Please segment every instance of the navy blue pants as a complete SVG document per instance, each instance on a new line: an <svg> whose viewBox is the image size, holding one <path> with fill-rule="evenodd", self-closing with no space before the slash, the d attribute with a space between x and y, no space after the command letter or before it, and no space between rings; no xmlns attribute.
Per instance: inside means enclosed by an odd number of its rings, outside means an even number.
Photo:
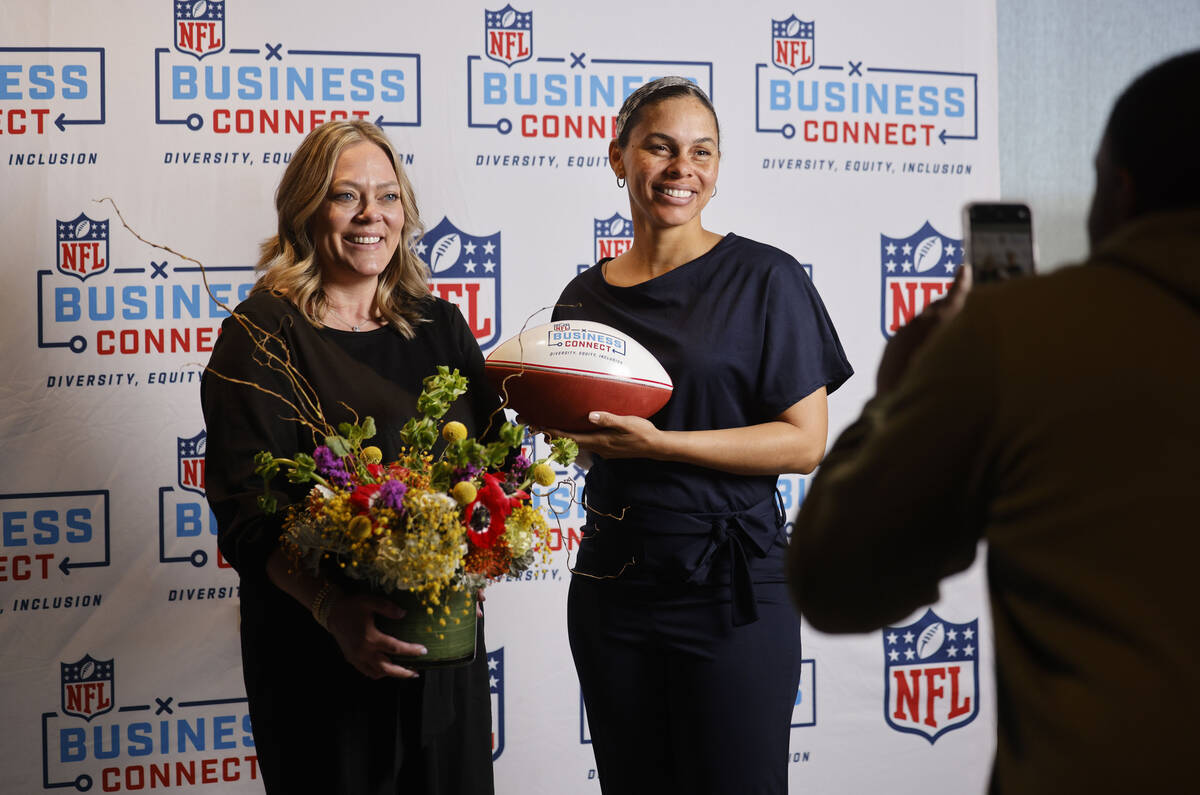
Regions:
<svg viewBox="0 0 1200 795"><path fill-rule="evenodd" d="M643 585L573 576L568 601L569 639L584 698L602 792L611 795L659 795L678 792L693 795L785 795L791 717L801 670L800 621L791 606L784 583L756 584L759 620L741 627L732 627L728 587Z"/></svg>

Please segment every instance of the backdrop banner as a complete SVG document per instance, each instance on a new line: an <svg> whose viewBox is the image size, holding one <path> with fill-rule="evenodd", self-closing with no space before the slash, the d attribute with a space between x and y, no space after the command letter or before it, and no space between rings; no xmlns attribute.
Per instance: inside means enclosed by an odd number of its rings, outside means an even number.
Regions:
<svg viewBox="0 0 1200 795"><path fill-rule="evenodd" d="M0 484L0 693L5 713L0 759L5 792L177 790L250 794L262 790L242 681L238 637L238 578L217 550L215 523L206 503L200 379L226 311L249 293L259 243L275 231L273 193L291 153L309 130L331 119L368 118L391 136L414 183L427 232L418 248L432 267L432 290L459 306L485 351L530 325L546 322L560 290L579 270L630 245L630 208L606 161L618 108L629 92L658 75L683 74L711 93L721 121L719 192L705 211L705 226L777 245L803 263L829 310L857 374L830 399L831 433L847 426L873 391L873 372L888 336L946 289L962 259L961 204L998 196L996 13L993 0L742 2L734 9L657 0L508 5L462 2L352 6L296 0L285 8L246 0L6 0L0 14L0 167L4 198L2 402L3 480ZM993 649L980 564L944 584L942 601L891 629L837 638L805 628L803 678L794 704L789 771L794 792L920 791L932 795L983 791L994 745ZM565 597L583 513L565 487L538 499L554 527L550 563L490 590L487 606L498 793L599 793L588 726L565 635ZM786 474L778 486L791 518L802 505L808 478ZM574 467L560 477L583 481Z"/></svg>

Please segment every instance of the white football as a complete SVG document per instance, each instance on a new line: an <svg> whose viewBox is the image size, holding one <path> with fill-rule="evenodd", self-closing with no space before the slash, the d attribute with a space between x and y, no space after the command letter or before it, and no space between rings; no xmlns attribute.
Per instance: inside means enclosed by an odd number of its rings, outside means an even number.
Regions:
<svg viewBox="0 0 1200 795"><path fill-rule="evenodd" d="M945 642L945 629L942 622L936 622L922 631L917 640L916 649L918 658L924 660L937 653Z"/></svg>
<svg viewBox="0 0 1200 795"><path fill-rule="evenodd" d="M81 667L79 671L79 676L80 680L86 681L91 678L95 671L95 663L91 660L87 660Z"/></svg>
<svg viewBox="0 0 1200 795"><path fill-rule="evenodd" d="M91 228L90 222L86 218L79 221L75 226L73 230L74 238L77 239L82 239L87 235Z"/></svg>
<svg viewBox="0 0 1200 795"><path fill-rule="evenodd" d="M196 451L197 455L204 455L206 451L206 437L199 440L196 446Z"/></svg>
<svg viewBox="0 0 1200 795"><path fill-rule="evenodd" d="M505 28L511 27L516 18L516 14L514 10L511 9L506 11L501 20L501 26Z"/></svg>
<svg viewBox="0 0 1200 795"><path fill-rule="evenodd" d="M432 247L430 259L430 265L433 273L440 273L454 266L461 255L462 247L460 236L456 233L450 233L439 239Z"/></svg>
<svg viewBox="0 0 1200 795"><path fill-rule="evenodd" d="M918 243L914 252L914 262L915 270L919 273L923 273L935 267L940 263L943 253L943 244L940 236L932 235L927 237Z"/></svg>
<svg viewBox="0 0 1200 795"><path fill-rule="evenodd" d="M623 219L619 218L615 218L610 221L609 228L609 234L614 237L622 235L624 233L625 223Z"/></svg>
<svg viewBox="0 0 1200 795"><path fill-rule="evenodd" d="M786 29L786 35L789 37L794 37L799 31L799 21L794 19L789 22L789 23Z"/></svg>
<svg viewBox="0 0 1200 795"><path fill-rule="evenodd" d="M207 10L207 6L208 4L206 0L195 0L192 6L191 15L193 19L198 19L203 17Z"/></svg>
<svg viewBox="0 0 1200 795"><path fill-rule="evenodd" d="M570 320L541 325L503 342L490 352L485 363L485 371L492 384L524 421L543 428L566 431L582 431L595 427L586 418L590 411L602 411L648 418L662 408L670 398L673 386L670 376L650 352L626 333L597 322Z"/></svg>

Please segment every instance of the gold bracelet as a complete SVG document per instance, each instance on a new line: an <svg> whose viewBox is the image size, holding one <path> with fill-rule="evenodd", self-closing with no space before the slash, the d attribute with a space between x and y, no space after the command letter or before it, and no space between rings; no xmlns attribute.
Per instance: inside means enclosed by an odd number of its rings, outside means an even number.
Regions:
<svg viewBox="0 0 1200 795"><path fill-rule="evenodd" d="M327 581L319 590L311 603L310 610L314 618L322 628L328 629L327 624L329 612L332 605L333 600L329 598L333 591L333 584Z"/></svg>

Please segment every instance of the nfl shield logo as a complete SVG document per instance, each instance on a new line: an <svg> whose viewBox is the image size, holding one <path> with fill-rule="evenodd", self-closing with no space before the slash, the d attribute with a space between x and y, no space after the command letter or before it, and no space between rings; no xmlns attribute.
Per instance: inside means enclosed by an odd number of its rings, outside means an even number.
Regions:
<svg viewBox="0 0 1200 795"><path fill-rule="evenodd" d="M518 12L509 4L496 12L485 10L485 53L488 58L503 63L508 67L531 58L532 54L532 12Z"/></svg>
<svg viewBox="0 0 1200 795"><path fill-rule="evenodd" d="M440 297L458 306L481 347L486 348L497 341L500 331L500 284L501 232L483 236L470 235L457 228L448 218L443 218L439 224L425 234L415 245L417 255L429 265L431 273L431 291Z"/></svg>
<svg viewBox="0 0 1200 795"><path fill-rule="evenodd" d="M887 723L897 731L922 735L932 744L944 733L965 726L978 715L978 619L960 624L945 621L928 609L921 618L907 626L883 628L885 692L884 712Z"/></svg>
<svg viewBox="0 0 1200 795"><path fill-rule="evenodd" d="M772 20L772 64L793 74L809 68L814 65L815 43L815 22L799 20L794 14L783 20Z"/></svg>
<svg viewBox="0 0 1200 795"><path fill-rule="evenodd" d="M82 280L108 270L109 248L108 221L91 219L82 213L73 220L56 220L57 260L57 268L59 272L76 277Z"/></svg>
<svg viewBox="0 0 1200 795"><path fill-rule="evenodd" d="M594 219L594 261L598 262L602 259L615 257L629 249L633 240L633 228L632 221L623 217L618 213L607 219Z"/></svg>
<svg viewBox="0 0 1200 795"><path fill-rule="evenodd" d="M225 7L224 0L173 0L174 8L174 44L176 49L182 53L194 55L197 59L225 50Z"/></svg>
<svg viewBox="0 0 1200 795"><path fill-rule="evenodd" d="M60 663L61 671L62 709L64 714L82 718L88 721L97 716L111 711L113 707L114 660L104 661L96 660L87 654L75 663Z"/></svg>
<svg viewBox="0 0 1200 795"><path fill-rule="evenodd" d="M489 672L489 688L491 696L492 730L492 757L494 762L504 751L504 669L503 660L504 648L500 648L487 653L487 660Z"/></svg>
<svg viewBox="0 0 1200 795"><path fill-rule="evenodd" d="M881 271L882 283L881 322L884 336L890 338L901 327L947 291L963 258L962 240L942 235L927 222L916 232L905 238L892 238L881 234Z"/></svg>
<svg viewBox="0 0 1200 795"><path fill-rule="evenodd" d="M206 431L202 430L198 435L190 438L177 437L178 473L178 484L181 488L201 495L205 495L205 467Z"/></svg>

